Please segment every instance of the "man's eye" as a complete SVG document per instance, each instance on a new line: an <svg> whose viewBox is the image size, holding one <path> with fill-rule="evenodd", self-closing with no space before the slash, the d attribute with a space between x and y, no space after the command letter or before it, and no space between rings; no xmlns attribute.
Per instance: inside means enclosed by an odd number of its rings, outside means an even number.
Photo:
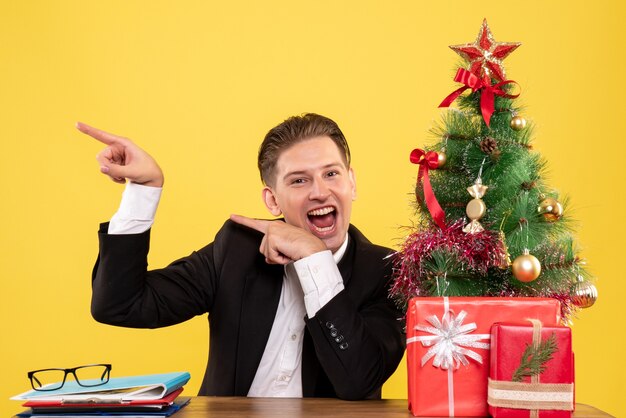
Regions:
<svg viewBox="0 0 626 418"><path fill-rule="evenodd" d="M302 184L306 181L304 179L300 178L296 179L295 179L290 183L295 184Z"/></svg>
<svg viewBox="0 0 626 418"><path fill-rule="evenodd" d="M327 173L327 177L333 177L338 175L339 173L336 171L331 171Z"/></svg>

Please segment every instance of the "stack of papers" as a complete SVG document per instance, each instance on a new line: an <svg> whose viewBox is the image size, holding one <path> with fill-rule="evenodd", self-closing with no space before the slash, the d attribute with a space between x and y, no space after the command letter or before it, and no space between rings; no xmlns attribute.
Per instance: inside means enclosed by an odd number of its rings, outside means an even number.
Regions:
<svg viewBox="0 0 626 418"><path fill-rule="evenodd" d="M178 397L191 376L187 371L174 373L112 378L106 384L94 387L84 387L79 385L74 381L66 381L62 388L50 391L38 391L32 390L13 397L10 399L27 401L22 405L29 408L16 416L24 418L69 417L75 418L101 416L146 417L169 417L189 402L189 398Z"/></svg>

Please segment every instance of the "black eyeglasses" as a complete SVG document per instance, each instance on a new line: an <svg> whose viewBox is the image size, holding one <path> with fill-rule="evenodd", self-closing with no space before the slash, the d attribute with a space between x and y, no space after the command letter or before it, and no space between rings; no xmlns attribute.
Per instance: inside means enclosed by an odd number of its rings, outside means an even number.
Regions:
<svg viewBox="0 0 626 418"><path fill-rule="evenodd" d="M73 375L77 384L84 387L93 387L106 384L109 380L111 368L111 364L92 364L67 369L57 368L42 369L28 372L27 375L30 380L32 388L37 391L51 391L61 388L65 383L68 374Z"/></svg>

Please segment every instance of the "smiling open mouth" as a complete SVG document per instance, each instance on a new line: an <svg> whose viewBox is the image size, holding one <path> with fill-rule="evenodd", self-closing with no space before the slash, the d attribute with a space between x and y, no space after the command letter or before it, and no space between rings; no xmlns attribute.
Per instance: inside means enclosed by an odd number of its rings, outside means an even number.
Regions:
<svg viewBox="0 0 626 418"><path fill-rule="evenodd" d="M315 229L316 231L321 233L330 231L334 228L335 224L336 212L334 207L328 206L322 208L316 209L308 212L307 214L309 222Z"/></svg>

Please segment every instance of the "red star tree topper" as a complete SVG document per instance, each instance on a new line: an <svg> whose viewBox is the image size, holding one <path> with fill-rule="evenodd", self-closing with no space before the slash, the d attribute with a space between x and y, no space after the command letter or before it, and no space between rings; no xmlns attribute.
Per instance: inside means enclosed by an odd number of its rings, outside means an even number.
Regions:
<svg viewBox="0 0 626 418"><path fill-rule="evenodd" d="M505 81L505 72L501 61L522 44L515 42L496 42L494 39L486 19L484 19L476 41L472 43L457 45L451 45L450 48L467 60L470 65L469 71L482 78L485 75L495 78L499 81Z"/></svg>

